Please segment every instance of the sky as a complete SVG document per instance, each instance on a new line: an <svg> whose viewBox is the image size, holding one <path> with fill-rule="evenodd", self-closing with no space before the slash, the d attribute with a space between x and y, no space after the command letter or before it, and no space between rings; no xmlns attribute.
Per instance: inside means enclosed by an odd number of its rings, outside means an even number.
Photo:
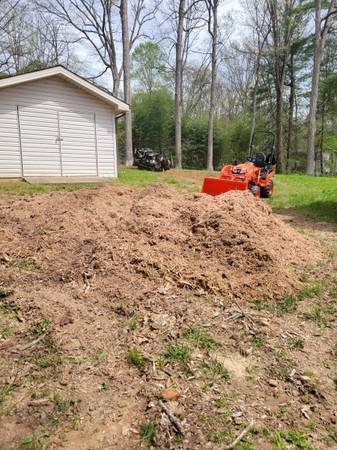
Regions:
<svg viewBox="0 0 337 450"><path fill-rule="evenodd" d="M229 13L233 20L233 26L230 35L230 39L236 41L240 41L244 32L244 28L241 22L243 13L243 9L240 1L236 0L220 0L219 13L219 17L226 17ZM94 51L91 46L82 41L74 46L74 51L75 55L78 59L83 68L79 67L79 71L84 71L83 75L88 76L94 76L103 70L103 66L96 56ZM108 89L112 90L112 81L110 73L107 73L95 81L104 86ZM160 35L153 31L157 27L153 27L153 23L150 23L147 33L153 36L153 41L159 41ZM201 43L203 39L207 39L207 29L200 33L199 40ZM88 67L87 61L91 60L91 65ZM121 51L120 53L120 60L121 58Z"/></svg>

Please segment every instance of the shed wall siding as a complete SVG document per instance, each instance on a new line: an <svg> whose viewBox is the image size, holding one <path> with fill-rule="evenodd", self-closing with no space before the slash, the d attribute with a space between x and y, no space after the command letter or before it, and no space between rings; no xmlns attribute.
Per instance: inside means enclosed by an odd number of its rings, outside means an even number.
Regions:
<svg viewBox="0 0 337 450"><path fill-rule="evenodd" d="M60 159L65 165L64 175L97 175L97 167L99 176L117 176L116 157L116 143L114 127L114 112L112 108L101 100L87 93L76 86L56 76L50 78L34 81L11 87L0 89L0 176L21 176L20 142L18 133L17 106L19 110L22 140L24 176L33 176L38 174L55 175L61 175ZM62 152L60 156L58 137L63 139L61 143Z"/></svg>

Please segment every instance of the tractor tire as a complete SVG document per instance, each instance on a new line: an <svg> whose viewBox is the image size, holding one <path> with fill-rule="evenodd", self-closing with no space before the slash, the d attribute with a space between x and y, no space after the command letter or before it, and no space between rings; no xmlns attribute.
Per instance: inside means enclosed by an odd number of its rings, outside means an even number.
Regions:
<svg viewBox="0 0 337 450"><path fill-rule="evenodd" d="M264 198L270 198L272 196L273 190L273 182L271 179L268 184L264 187L261 187L261 197Z"/></svg>
<svg viewBox="0 0 337 450"><path fill-rule="evenodd" d="M261 194L261 190L260 186L254 185L250 187L249 190L252 194L254 197L259 198L260 198Z"/></svg>

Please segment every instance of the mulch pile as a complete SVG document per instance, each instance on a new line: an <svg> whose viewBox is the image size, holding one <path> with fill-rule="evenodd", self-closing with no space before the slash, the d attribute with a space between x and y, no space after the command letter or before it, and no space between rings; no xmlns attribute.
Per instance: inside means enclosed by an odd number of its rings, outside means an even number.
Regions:
<svg viewBox="0 0 337 450"><path fill-rule="evenodd" d="M223 316L230 314L233 304L246 305L252 299L275 301L300 286L299 275L305 263L320 257L313 240L299 234L275 217L267 204L244 192L231 192L215 198L204 195L178 193L174 188L155 185L142 190L118 186L103 186L97 189L63 193L58 192L0 202L0 290L14 292L4 302L17 319L10 337L0 340L0 357L7 363L0 365L0 385L15 386L6 399L7 413L2 416L2 448L16 448L22 438L50 434L48 441L52 448L82 449L93 448L143 448L141 433L143 423L154 418L161 423L157 426L158 448L166 448L165 442L170 441L171 448L206 448L208 435L197 420L205 411L213 414L211 397L197 377L184 376L174 363L156 369L155 361L161 358L168 343L182 339L185 330L190 326L206 327L226 352L236 352L239 379L232 375L232 385L249 396L252 389L240 375L244 370L239 351L247 351L251 338L249 333L245 338L235 322L224 322ZM190 430L182 443L175 439L171 426L156 403L156 392L175 385L183 395L175 413L186 421ZM140 349L147 359L146 369L140 370L127 360L130 347ZM194 373L209 360L208 351L203 350L186 369ZM261 399L261 412L266 403ZM44 339L35 341L38 334ZM9 324L11 315L5 315Z"/></svg>
<svg viewBox="0 0 337 450"><path fill-rule="evenodd" d="M38 282L63 284L85 289L113 290L121 293L145 291L170 287L235 297L265 297L280 296L296 287L299 280L292 267L317 257L314 244L273 216L270 207L262 201L256 201L249 193L231 192L215 198L198 194L177 194L175 188L156 186L143 190L109 186L93 190L86 190L70 193L53 193L7 202L1 206L0 215L1 226L0 247L4 266L8 268L30 264L40 269L35 277ZM22 272L19 279L31 283L35 278ZM11 281L18 284L18 273L14 270Z"/></svg>

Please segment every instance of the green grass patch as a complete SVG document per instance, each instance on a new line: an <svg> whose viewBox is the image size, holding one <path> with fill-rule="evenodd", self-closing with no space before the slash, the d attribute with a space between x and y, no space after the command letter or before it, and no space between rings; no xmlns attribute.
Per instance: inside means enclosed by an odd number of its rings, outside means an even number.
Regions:
<svg viewBox="0 0 337 450"><path fill-rule="evenodd" d="M65 192L71 192L82 189L95 189L97 185L89 183L55 184L31 184L24 181L0 181L0 197L15 196L30 196L36 194L40 194L52 192L56 191Z"/></svg>
<svg viewBox="0 0 337 450"><path fill-rule="evenodd" d="M290 338L288 342L289 342L289 347L292 349L304 349L304 345L305 343L304 339L300 338Z"/></svg>
<svg viewBox="0 0 337 450"><path fill-rule="evenodd" d="M138 324L138 320L137 315L133 312L132 311L129 315L129 318L127 322L128 329L131 331L135 331L137 328Z"/></svg>
<svg viewBox="0 0 337 450"><path fill-rule="evenodd" d="M216 360L210 360L204 364L204 367L215 376L218 376L226 381L230 381L230 374L228 370L224 367L222 363Z"/></svg>
<svg viewBox="0 0 337 450"><path fill-rule="evenodd" d="M45 318L43 320L34 327L32 331L32 335L37 337L45 333L48 329L50 325L50 323L49 319Z"/></svg>
<svg viewBox="0 0 337 450"><path fill-rule="evenodd" d="M2 340L6 339L11 335L13 331L13 327L7 325L0 328L0 340Z"/></svg>
<svg viewBox="0 0 337 450"><path fill-rule="evenodd" d="M95 364L100 364L104 362L107 358L108 354L108 350L104 347L103 347L92 354L92 358Z"/></svg>
<svg viewBox="0 0 337 450"><path fill-rule="evenodd" d="M209 350L214 349L217 345L217 344L204 330L197 328L191 327L186 330L183 335L188 340L192 343L195 347Z"/></svg>
<svg viewBox="0 0 337 450"><path fill-rule="evenodd" d="M297 300L295 296L290 295L285 297L276 305L276 309L278 312L285 313L290 313L296 311L297 307Z"/></svg>
<svg viewBox="0 0 337 450"><path fill-rule="evenodd" d="M130 348L128 351L127 358L129 363L135 366L139 369L141 370L145 369L146 366L148 362L148 358L145 357L140 351L135 348Z"/></svg>
<svg viewBox="0 0 337 450"><path fill-rule="evenodd" d="M321 219L333 222L337 222L337 212L336 208L337 202L337 177L313 177L302 175L293 174L289 175L277 175L275 178L275 187L273 197L268 201L274 210L278 211L285 210L292 210L298 213L305 215L314 219Z"/></svg>
<svg viewBox="0 0 337 450"><path fill-rule="evenodd" d="M46 335L41 342L42 348L38 351L34 353L34 357L35 369L43 369L54 368L55 374L57 373L56 369L63 364L63 354L57 346L53 339L50 335Z"/></svg>
<svg viewBox="0 0 337 450"><path fill-rule="evenodd" d="M14 391L15 387L15 385L11 383L5 383L0 389L0 414L2 413L5 401L8 396Z"/></svg>
<svg viewBox="0 0 337 450"><path fill-rule="evenodd" d="M141 435L143 440L148 444L154 446L156 445L156 423L153 421L149 421L141 425Z"/></svg>
<svg viewBox="0 0 337 450"><path fill-rule="evenodd" d="M287 444L292 444L295 449L310 450L315 450L312 446L304 433L296 430L289 430L291 431L275 432L272 447L277 450L287 450L290 446Z"/></svg>
<svg viewBox="0 0 337 450"><path fill-rule="evenodd" d="M39 272L42 270L40 265L33 259L29 258L25 258L27 259L20 259L13 262L12 265L18 269L22 271L31 272Z"/></svg>
<svg viewBox="0 0 337 450"><path fill-rule="evenodd" d="M252 335L252 340L256 347L262 347L267 343L267 339L263 336L254 335L253 337Z"/></svg>
<svg viewBox="0 0 337 450"><path fill-rule="evenodd" d="M305 299L307 298L311 298L320 295L322 292L324 287L322 281L311 285L308 285L303 288L297 293L297 297L300 301Z"/></svg>
<svg viewBox="0 0 337 450"><path fill-rule="evenodd" d="M13 291L9 291L1 289L0 290L0 299L2 299L7 297L11 295L12 293L13 295Z"/></svg>
<svg viewBox="0 0 337 450"><path fill-rule="evenodd" d="M8 291L0 291L0 293L2 292L2 296L0 295L0 308L14 320L19 320L19 313L20 309L18 305L12 300L11 300L6 297L9 297L13 292Z"/></svg>
<svg viewBox="0 0 337 450"><path fill-rule="evenodd" d="M326 327L330 326L330 322L329 318L324 314L328 311L324 308L319 306L315 306L311 312L305 314L305 318L308 320L311 320L317 323L319 327Z"/></svg>
<svg viewBox="0 0 337 450"><path fill-rule="evenodd" d="M182 344L178 343L171 343L166 346L163 355L166 359L174 359L184 361L189 361L191 357L191 353L190 349L186 346Z"/></svg>
<svg viewBox="0 0 337 450"><path fill-rule="evenodd" d="M28 436L22 439L19 444L17 448L19 449L17 450L45 450L50 447L49 446L48 444L44 443L43 442L41 438L35 435L31 435L33 436ZM46 432L45 437L49 436Z"/></svg>

